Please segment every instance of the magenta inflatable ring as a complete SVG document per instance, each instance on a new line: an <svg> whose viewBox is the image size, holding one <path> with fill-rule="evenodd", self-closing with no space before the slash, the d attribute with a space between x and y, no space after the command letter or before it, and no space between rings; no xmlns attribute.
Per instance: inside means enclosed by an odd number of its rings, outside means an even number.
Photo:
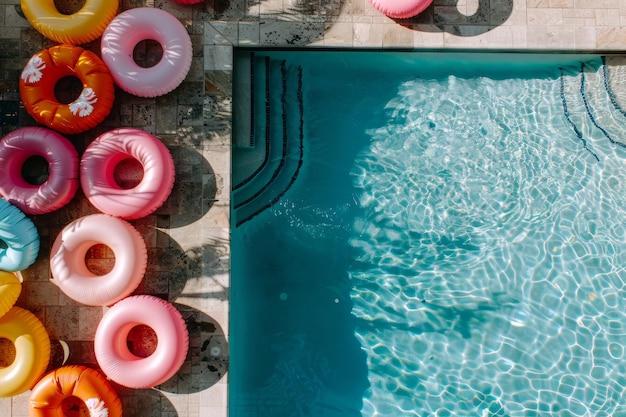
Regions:
<svg viewBox="0 0 626 417"><path fill-rule="evenodd" d="M137 230L126 221L104 214L93 214L75 220L66 226L56 238L53 244L50 255L50 270L53 278L52 282L60 288L67 296L80 303L93 306L108 306L131 294L143 279L147 264L147 251L145 242ZM90 271L85 261L85 256L90 248L98 244L107 245L115 255L115 264L111 271L101 276Z"/></svg>
<svg viewBox="0 0 626 417"><path fill-rule="evenodd" d="M434 0L370 0L371 4L379 11L392 18L409 18L417 15L425 10Z"/></svg>
<svg viewBox="0 0 626 417"><path fill-rule="evenodd" d="M180 312L170 303L154 296L139 295L129 297L117 303L106 312L96 330L94 347L96 359L103 372L113 381L126 387L138 389L149 388L162 384L178 372L186 358L189 342L188 330ZM158 341L155 351L148 357L140 357L131 352L127 344L129 332L138 325L148 326L156 333Z"/></svg>
<svg viewBox="0 0 626 417"><path fill-rule="evenodd" d="M86 149L81 159L80 168L80 180L83 192L92 205L102 212L125 219L137 219L149 215L162 205L168 197L174 184L175 171L173 158L163 143L156 137L142 130L131 128L123 128L107 132L95 139ZM114 177L114 171L117 165L127 159L133 159L139 162L143 168L143 178L134 188L123 188L118 185Z"/></svg>
<svg viewBox="0 0 626 417"><path fill-rule="evenodd" d="M16 130L3 137L0 143L0 195L27 214L34 215L49 213L66 205L74 196L78 188L78 154L72 143L62 135L52 130L40 127L25 127ZM40 157L45 159L49 166L49 174L47 179L42 185L32 185L25 180L22 174L22 169L27 160L32 157Z"/></svg>

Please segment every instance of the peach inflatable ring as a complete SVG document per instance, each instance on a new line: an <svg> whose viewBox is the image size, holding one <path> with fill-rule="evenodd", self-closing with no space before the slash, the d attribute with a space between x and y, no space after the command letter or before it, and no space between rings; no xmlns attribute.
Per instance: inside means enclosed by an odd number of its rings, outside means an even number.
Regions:
<svg viewBox="0 0 626 417"><path fill-rule="evenodd" d="M105 214L93 214L75 220L65 227L56 238L52 247L50 257L50 268L54 283L69 297L85 305L100 306L110 305L133 293L143 278L147 263L147 252L145 243L142 237L134 227L125 221ZM103 244L110 248L115 256L115 264L112 270L103 275L98 275L90 271L84 259L89 249L96 244Z"/></svg>

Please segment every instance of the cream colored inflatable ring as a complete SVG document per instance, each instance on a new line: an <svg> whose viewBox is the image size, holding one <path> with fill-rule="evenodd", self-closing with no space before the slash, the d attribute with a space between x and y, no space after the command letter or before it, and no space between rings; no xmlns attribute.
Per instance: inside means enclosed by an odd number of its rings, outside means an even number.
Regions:
<svg viewBox="0 0 626 417"><path fill-rule="evenodd" d="M124 386L137 389L154 387L168 380L180 369L186 358L189 340L187 327L180 313L168 302L153 296L141 295L129 297L117 303L106 312L98 326L95 337L95 353L97 361L103 372L113 381ZM144 358L137 356L130 351L127 345L127 340L130 330L139 325L149 326L156 334L158 341L155 351L149 356Z"/></svg>
<svg viewBox="0 0 626 417"><path fill-rule="evenodd" d="M66 205L74 196L79 186L78 177L78 154L72 143L60 134L49 129L38 127L26 127L15 130L1 139L0 144L0 194L25 213L34 215L49 213ZM44 158L48 164L49 174L47 179L42 185L32 185L25 180L22 174L22 168L28 159L36 156Z"/></svg>
<svg viewBox="0 0 626 417"><path fill-rule="evenodd" d="M409 18L417 15L425 10L434 0L370 0L373 6L379 11L392 18Z"/></svg>
<svg viewBox="0 0 626 417"><path fill-rule="evenodd" d="M47 368L50 358L50 339L41 321L30 311L14 306L4 315L0 319L0 337L8 340L14 344L16 355L10 366L0 368L0 397L16 396L32 388Z"/></svg>
<svg viewBox="0 0 626 417"><path fill-rule="evenodd" d="M0 271L0 317L7 313L13 306L19 297L22 287L21 282L15 274L7 272Z"/></svg>
<svg viewBox="0 0 626 417"><path fill-rule="evenodd" d="M90 417L122 417L122 404L117 394L102 374L96 370L83 366L64 366L45 375L34 387L29 397L29 417L52 417L65 416L63 408L64 399L75 397L83 402Z"/></svg>
<svg viewBox="0 0 626 417"><path fill-rule="evenodd" d="M58 11L53 0L21 0L21 8L26 18L35 29L46 37L58 43L65 43L77 45L90 42L100 37L108 24L117 13L118 5L118 0L86 0L84 6L74 14L64 14Z"/></svg>
<svg viewBox="0 0 626 417"><path fill-rule="evenodd" d="M95 214L80 218L67 225L56 238L51 250L50 261L52 280L67 296L82 304L97 306L105 306L110 305L127 296L134 291L143 278L147 263L146 245L142 237L135 228L123 220L104 214ZM104 244L112 250L115 256L115 264L111 271L103 275L96 275L89 270L85 262L85 256L90 248L97 244Z"/></svg>
<svg viewBox="0 0 626 417"><path fill-rule="evenodd" d="M101 55L103 60L109 68L117 85L125 91L134 95L142 97L154 97L163 95L175 89L185 78L191 65L192 55L192 46L190 37L185 28L179 20L169 13L160 9L147 7L140 7L131 9L121 13L112 20L103 34L101 42ZM138 65L133 58L133 50L138 43L145 40L154 40L161 45L163 52L162 58L155 66L144 68Z"/></svg>
<svg viewBox="0 0 626 417"><path fill-rule="evenodd" d="M82 190L93 206L105 213L125 219L135 219L147 216L161 206L168 197L173 187L175 176L174 161L169 151L158 138L142 130L130 128L123 128L107 132L95 139L87 148L82 156L80 165ZM128 159L134 159L142 165L144 173L140 183L132 188L123 188L118 185L114 177L114 170L119 163Z"/></svg>

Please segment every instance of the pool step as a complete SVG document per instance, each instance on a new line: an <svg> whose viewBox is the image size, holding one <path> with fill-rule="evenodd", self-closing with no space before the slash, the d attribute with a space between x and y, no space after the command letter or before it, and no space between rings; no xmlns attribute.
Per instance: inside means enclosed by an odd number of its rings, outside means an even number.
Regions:
<svg viewBox="0 0 626 417"><path fill-rule="evenodd" d="M583 98L580 92L582 79L580 72L576 76L570 75L565 75L561 69L560 84L560 92L564 115L572 128L572 132L584 148L593 155L594 159L598 159L597 153L588 146L588 141L592 134L592 127L589 121Z"/></svg>
<svg viewBox="0 0 626 417"><path fill-rule="evenodd" d="M233 172L241 168L245 161L254 160L256 168L238 181L234 181L232 200L234 225L239 226L266 210L274 206L293 184L299 172L303 157L303 129L302 78L301 68L288 65L284 60L270 60L263 57L262 61L265 71L259 70L259 61L255 59L255 97L264 97L265 105L259 106L256 99L255 122L255 135L253 148L257 150L257 158L250 158L250 153L241 148L234 149L233 164ZM259 85L263 85L264 92L260 90Z"/></svg>
<svg viewBox="0 0 626 417"><path fill-rule="evenodd" d="M268 119L270 112L269 93L269 57L259 57L250 52L250 55L243 55L243 59L238 59L242 64L238 65L234 75L236 80L233 84L233 166L232 183L236 186L251 177L267 163L267 137L269 137L269 123Z"/></svg>
<svg viewBox="0 0 626 417"><path fill-rule="evenodd" d="M621 108L618 103L611 87L609 78L610 76L605 64L597 71L585 71L584 64L581 68L582 85L581 94L586 105L586 109L593 124L612 145L626 149L626 130L624 127L626 124L626 114L620 112Z"/></svg>
<svg viewBox="0 0 626 417"><path fill-rule="evenodd" d="M612 148L626 148L626 113L620 105L612 89L609 72L605 65L598 69L586 67L582 62L577 76L561 74L560 81L561 98L563 102L563 110L573 131L583 147L599 160L598 152L602 153L611 152Z"/></svg>

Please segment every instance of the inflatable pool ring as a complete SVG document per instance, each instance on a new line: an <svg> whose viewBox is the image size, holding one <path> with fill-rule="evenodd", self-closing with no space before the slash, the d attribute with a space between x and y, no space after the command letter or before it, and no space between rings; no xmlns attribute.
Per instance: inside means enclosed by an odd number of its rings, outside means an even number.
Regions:
<svg viewBox="0 0 626 417"><path fill-rule="evenodd" d="M32 388L47 368L50 358L50 339L41 321L30 311L14 306L4 315L0 319L0 338L6 339L13 343L15 350L15 358L9 366L0 368L0 397L8 397L20 394Z"/></svg>
<svg viewBox="0 0 626 417"><path fill-rule="evenodd" d="M168 380L180 369L186 358L189 340L187 328L181 315L172 304L153 296L142 295L129 297L117 303L106 312L97 327L94 344L96 359L103 372L112 380L121 385L131 388L148 388L156 386ZM140 357L131 352L127 345L127 340L130 330L139 325L148 326L155 332L158 340L155 351L148 357Z"/></svg>
<svg viewBox="0 0 626 417"><path fill-rule="evenodd" d="M205 0L174 0L175 2L183 4L197 4L202 2Z"/></svg>
<svg viewBox="0 0 626 417"><path fill-rule="evenodd" d="M52 417L69 415L63 411L64 400L74 397L83 402L91 417L122 417L122 404L117 394L102 374L96 370L83 366L64 366L45 375L33 388L29 398L29 417Z"/></svg>
<svg viewBox="0 0 626 417"><path fill-rule="evenodd" d="M21 210L4 199L0 199L0 271L14 272L23 270L34 263L37 257L39 251L40 243L38 232L34 224Z"/></svg>
<svg viewBox="0 0 626 417"><path fill-rule="evenodd" d="M105 306L110 305L127 296L134 291L143 278L147 263L147 252L145 242L137 230L126 221L104 214L93 214L75 220L65 227L56 238L51 249L50 262L52 280L67 296L80 303L95 306ZM97 244L102 244L111 249L115 256L115 264L111 271L103 275L97 275L90 271L85 261L85 256L90 248Z"/></svg>
<svg viewBox="0 0 626 417"><path fill-rule="evenodd" d="M20 281L16 275L8 272L0 271L0 317L7 313L13 306L17 300L21 292L22 286Z"/></svg>
<svg viewBox="0 0 626 417"><path fill-rule="evenodd" d="M19 81L20 93L24 106L30 115L38 122L53 129L65 134L75 134L83 132L94 127L104 120L110 112L114 101L114 84L109 70L100 58L92 52L77 46L67 45L58 45L39 52L32 57L23 70ZM60 102L55 95L55 86L63 77L76 77L81 81L83 88L78 98L70 103L65 104Z"/></svg>
<svg viewBox="0 0 626 417"><path fill-rule="evenodd" d="M122 12L113 19L103 34L101 42L101 55L103 60L109 68L116 84L125 91L134 95L142 97L154 97L163 95L173 90L184 80L191 66L192 54L192 46L190 37L185 28L179 20L169 13L160 9L148 7L139 7ZM138 43L145 40L153 40L159 43L163 51L162 59L154 66L145 68L138 65L133 58L133 50Z"/></svg>
<svg viewBox="0 0 626 417"><path fill-rule="evenodd" d="M86 0L83 7L75 13L69 14L63 14L57 9L53 0L21 0L21 8L27 20L41 34L57 43L82 44L90 42L100 37L109 23L117 13L118 5L118 0Z"/></svg>
<svg viewBox="0 0 626 417"><path fill-rule="evenodd" d="M425 10L434 0L369 0L375 8L386 15L392 18L409 18L417 15Z"/></svg>
<svg viewBox="0 0 626 417"><path fill-rule="evenodd" d="M168 197L173 187L175 175L174 161L169 151L158 138L142 130L131 128L123 128L107 132L95 139L86 149L81 159L80 168L80 180L83 192L94 207L107 214L126 219L135 219L147 216L161 206ZM143 168L143 178L134 188L123 188L118 185L114 177L114 170L119 163L132 158L139 162Z"/></svg>
<svg viewBox="0 0 626 417"><path fill-rule="evenodd" d="M73 197L79 186L78 177L78 153L70 141L55 131L39 127L25 127L16 130L2 138L0 142L0 195L19 208L25 213L34 215L48 213L58 209L67 204ZM22 168L28 159L35 156L42 157L47 161L49 168L49 174L47 179L42 185L32 185L25 180L22 174Z"/></svg>

